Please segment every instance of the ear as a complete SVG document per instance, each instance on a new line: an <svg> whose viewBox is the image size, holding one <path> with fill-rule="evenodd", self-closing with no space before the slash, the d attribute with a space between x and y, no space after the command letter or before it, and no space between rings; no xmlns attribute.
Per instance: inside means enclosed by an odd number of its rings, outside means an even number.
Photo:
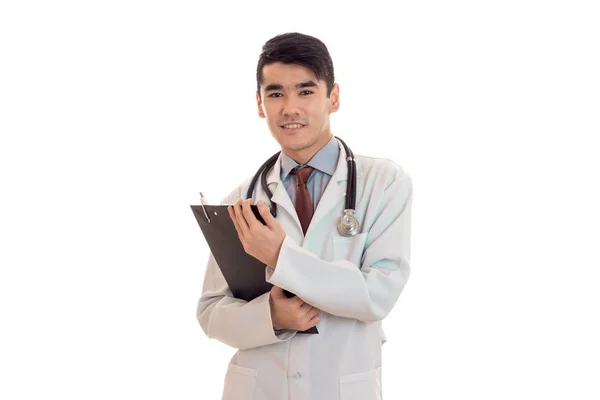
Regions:
<svg viewBox="0 0 600 400"><path fill-rule="evenodd" d="M330 94L330 113L333 113L339 110L340 105L340 101L339 84L335 83Z"/></svg>
<svg viewBox="0 0 600 400"><path fill-rule="evenodd" d="M258 110L258 114L260 118L265 118L265 116L264 112L262 108L262 103L259 92L257 90L256 94L256 98Z"/></svg>

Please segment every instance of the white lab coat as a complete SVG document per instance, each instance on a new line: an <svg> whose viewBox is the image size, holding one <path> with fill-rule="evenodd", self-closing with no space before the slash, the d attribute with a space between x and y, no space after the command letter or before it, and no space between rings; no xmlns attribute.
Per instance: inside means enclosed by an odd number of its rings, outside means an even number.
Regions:
<svg viewBox="0 0 600 400"><path fill-rule="evenodd" d="M346 152L340 144L340 155L336 169L316 209L305 238L293 204L280 178L280 159L268 173L267 182L273 194L271 201L277 204L277 218L287 235L283 243L275 270L265 268L266 281L298 295L306 302L320 309L319 334L299 334L293 330L275 334L272 325L268 293L248 302L233 297L213 257L209 257L201 296L198 303L197 318L206 336L238 349L225 371L223 400L381 400L382 346L386 340L381 323L395 305L409 277L411 208L413 188L411 179L400 166L389 160L355 155L357 167L357 187L356 216L361 224L359 234L353 237L342 237L336 229L344 208L347 176ZM251 176L221 202L231 204L241 197L245 199ZM254 195L254 204L259 200L270 203L259 182Z"/></svg>

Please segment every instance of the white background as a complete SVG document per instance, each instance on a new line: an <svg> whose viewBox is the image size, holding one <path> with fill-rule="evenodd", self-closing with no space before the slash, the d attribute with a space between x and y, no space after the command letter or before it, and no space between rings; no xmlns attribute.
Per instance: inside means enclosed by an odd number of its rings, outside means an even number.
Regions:
<svg viewBox="0 0 600 400"><path fill-rule="evenodd" d="M599 399L600 211L599 175L600 45L599 15L592 1L432 1L385 3L252 2L136 1L12 1L0 5L0 399L218 399L232 349L205 337L195 318L208 250L189 206L199 202L199 190L214 204L279 149L255 107L255 67L263 42L280 32L299 31L320 37L330 48L341 90L341 110L332 116L332 129L358 154L394 159L414 180L412 275L396 307L384 324L389 341L384 345L384 393L387 399Z"/></svg>

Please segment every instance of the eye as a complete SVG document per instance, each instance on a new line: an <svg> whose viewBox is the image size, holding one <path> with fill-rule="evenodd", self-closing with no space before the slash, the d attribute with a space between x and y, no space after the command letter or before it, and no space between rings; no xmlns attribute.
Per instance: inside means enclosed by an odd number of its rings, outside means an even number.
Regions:
<svg viewBox="0 0 600 400"><path fill-rule="evenodd" d="M284 96L280 93L272 93L268 95L268 97L275 98L275 97L279 97Z"/></svg>
<svg viewBox="0 0 600 400"><path fill-rule="evenodd" d="M305 90L300 93L302 95L308 95L314 93L314 92L309 90Z"/></svg>

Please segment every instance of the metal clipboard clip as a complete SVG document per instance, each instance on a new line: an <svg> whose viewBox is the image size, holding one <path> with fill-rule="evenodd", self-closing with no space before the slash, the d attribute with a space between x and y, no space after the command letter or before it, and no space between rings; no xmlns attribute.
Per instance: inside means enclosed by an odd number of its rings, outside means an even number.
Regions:
<svg viewBox="0 0 600 400"><path fill-rule="evenodd" d="M205 199L201 191L200 193L200 199L201 205L208 223L212 222L211 221L205 208L205 203L204 205Z"/></svg>

